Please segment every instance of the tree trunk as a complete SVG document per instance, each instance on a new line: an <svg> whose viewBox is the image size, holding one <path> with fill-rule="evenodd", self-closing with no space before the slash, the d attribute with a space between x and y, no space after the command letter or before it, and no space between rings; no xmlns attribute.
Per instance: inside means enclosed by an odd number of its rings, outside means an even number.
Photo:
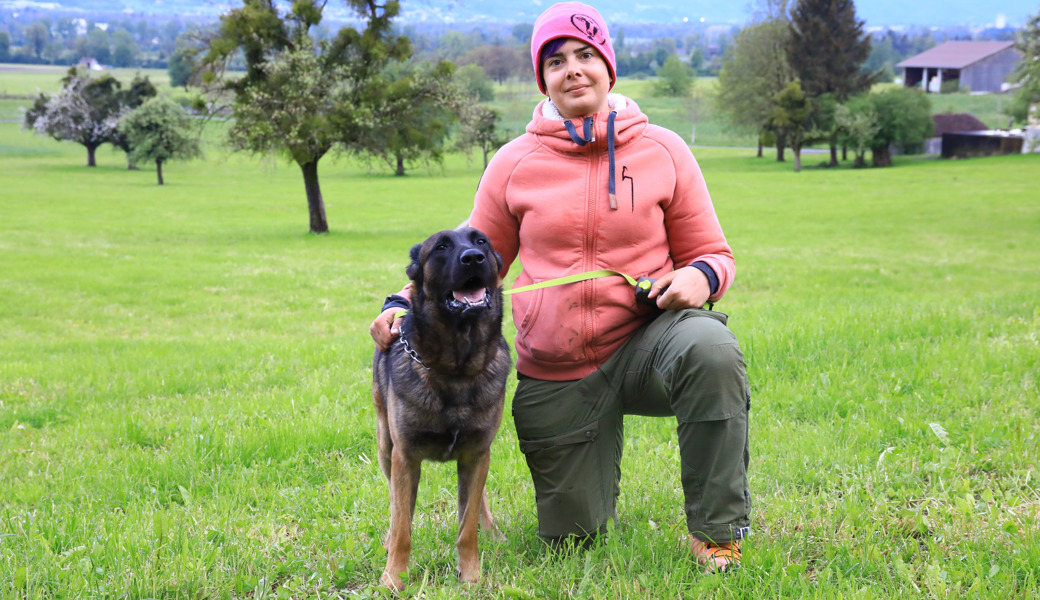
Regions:
<svg viewBox="0 0 1040 600"><path fill-rule="evenodd" d="M318 179L317 160L300 164L303 175L310 217L310 233L328 233L328 227L323 200Z"/></svg>
<svg viewBox="0 0 1040 600"><path fill-rule="evenodd" d="M405 170L403 157L399 153L396 157L396 167L395 176L405 176Z"/></svg>
<svg viewBox="0 0 1040 600"><path fill-rule="evenodd" d="M134 161L133 161L129 152L125 152L126 157L127 161L127 170L138 170L138 168Z"/></svg>
<svg viewBox="0 0 1040 600"><path fill-rule="evenodd" d="M888 167L892 166L891 156L888 145L872 147L872 162L874 167Z"/></svg>
<svg viewBox="0 0 1040 600"><path fill-rule="evenodd" d="M764 145L762 140L762 136L761 132L758 136L757 153L757 158L763 158L763 147Z"/></svg>
<svg viewBox="0 0 1040 600"><path fill-rule="evenodd" d="M837 155L837 146L836 142L832 141L830 145L830 162L828 166L835 167L839 166Z"/></svg>
<svg viewBox="0 0 1040 600"><path fill-rule="evenodd" d="M794 155L794 172L801 172L801 146L792 146L792 151Z"/></svg>
<svg viewBox="0 0 1040 600"><path fill-rule="evenodd" d="M158 185L163 185L164 183L162 172L162 162L161 158L156 160L157 173Z"/></svg>
<svg viewBox="0 0 1040 600"><path fill-rule="evenodd" d="M95 151L98 146L96 145L86 145L88 153L88 160L87 167L96 167Z"/></svg>
<svg viewBox="0 0 1040 600"><path fill-rule="evenodd" d="M482 146L483 156L484 170L486 170L488 163L488 153L489 145L485 143Z"/></svg>
<svg viewBox="0 0 1040 600"><path fill-rule="evenodd" d="M777 162L785 162L784 152L785 154L785 148L784 144L778 142L776 147L777 151Z"/></svg>

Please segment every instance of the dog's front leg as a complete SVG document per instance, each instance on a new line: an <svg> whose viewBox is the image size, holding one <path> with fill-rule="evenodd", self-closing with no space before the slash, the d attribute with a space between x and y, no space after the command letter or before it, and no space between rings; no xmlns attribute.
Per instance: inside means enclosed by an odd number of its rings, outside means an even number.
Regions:
<svg viewBox="0 0 1040 600"><path fill-rule="evenodd" d="M411 528L420 476L421 460L408 458L399 445L395 445L391 453L391 471L390 484L391 518L389 536L387 564L382 575L382 581L386 586L398 591L404 588L399 574L408 569L412 537Z"/></svg>
<svg viewBox="0 0 1040 600"><path fill-rule="evenodd" d="M477 528L481 515L483 493L489 469L491 451L487 450L476 455L459 458L458 469L459 523L460 527L457 543L459 576L462 581L472 583L478 582L481 574L477 540Z"/></svg>

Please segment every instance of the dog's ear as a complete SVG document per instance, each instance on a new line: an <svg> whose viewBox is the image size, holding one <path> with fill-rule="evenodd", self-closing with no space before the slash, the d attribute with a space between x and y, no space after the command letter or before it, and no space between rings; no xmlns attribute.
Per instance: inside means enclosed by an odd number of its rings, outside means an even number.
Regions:
<svg viewBox="0 0 1040 600"><path fill-rule="evenodd" d="M504 261L501 255L496 251L492 251L496 262L496 273L501 271L504 265Z"/></svg>
<svg viewBox="0 0 1040 600"><path fill-rule="evenodd" d="M420 261L420 257L422 245L421 243L414 245L410 252L411 263L409 265L406 270L406 274L411 281L415 282L417 286L421 289L422 285L422 267Z"/></svg>

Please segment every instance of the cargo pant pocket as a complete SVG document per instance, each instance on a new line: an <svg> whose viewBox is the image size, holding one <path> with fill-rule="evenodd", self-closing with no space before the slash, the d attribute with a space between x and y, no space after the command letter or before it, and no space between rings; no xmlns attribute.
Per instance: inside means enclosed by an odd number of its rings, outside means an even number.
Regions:
<svg viewBox="0 0 1040 600"><path fill-rule="evenodd" d="M615 516L614 494L610 493L613 477L613 461L604 461L604 452L612 451L608 440L601 438L599 421L592 421L579 428L559 435L540 439L519 439L519 446L525 456L535 488L540 537L551 539L594 534Z"/></svg>

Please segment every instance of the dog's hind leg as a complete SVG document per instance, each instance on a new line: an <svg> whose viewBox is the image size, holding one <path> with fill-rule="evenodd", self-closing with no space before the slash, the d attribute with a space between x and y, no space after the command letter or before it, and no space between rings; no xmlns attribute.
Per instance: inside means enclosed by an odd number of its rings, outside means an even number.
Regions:
<svg viewBox="0 0 1040 600"><path fill-rule="evenodd" d="M421 459L409 459L399 447L394 447L391 459L390 497L391 503L391 520L387 546L388 554L386 566L381 578L384 585L398 591L404 588L399 574L408 569L412 540L411 530L421 469Z"/></svg>
<svg viewBox="0 0 1040 600"><path fill-rule="evenodd" d="M459 520L460 528L457 542L458 560L458 570L460 579L465 582L474 583L479 580L481 573L477 541L477 526L486 505L486 498L484 491L490 463L490 450L475 455L462 457L458 462L458 480Z"/></svg>

